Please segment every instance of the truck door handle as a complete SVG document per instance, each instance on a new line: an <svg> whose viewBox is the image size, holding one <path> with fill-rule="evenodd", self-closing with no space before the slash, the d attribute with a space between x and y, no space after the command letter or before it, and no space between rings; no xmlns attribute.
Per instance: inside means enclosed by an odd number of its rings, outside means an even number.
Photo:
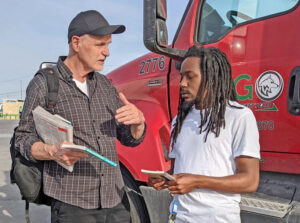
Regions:
<svg viewBox="0 0 300 223"><path fill-rule="evenodd" d="M293 115L299 116L300 114L300 66L297 67L295 67L292 71L289 80L288 92L287 97L287 108L289 113Z"/></svg>

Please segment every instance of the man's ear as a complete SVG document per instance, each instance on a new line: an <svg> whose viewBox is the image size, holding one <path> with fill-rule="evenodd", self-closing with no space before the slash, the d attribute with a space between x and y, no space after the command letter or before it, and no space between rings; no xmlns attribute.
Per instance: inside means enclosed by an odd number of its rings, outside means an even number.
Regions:
<svg viewBox="0 0 300 223"><path fill-rule="evenodd" d="M71 41L70 43L73 50L73 51L78 52L79 51L80 37L78 36L72 36Z"/></svg>

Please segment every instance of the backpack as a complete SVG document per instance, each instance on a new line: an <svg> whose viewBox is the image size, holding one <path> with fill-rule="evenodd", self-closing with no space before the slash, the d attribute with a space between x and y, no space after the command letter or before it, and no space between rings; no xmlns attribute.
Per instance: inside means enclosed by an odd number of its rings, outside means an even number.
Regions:
<svg viewBox="0 0 300 223"><path fill-rule="evenodd" d="M25 200L25 215L27 223L31 222L30 221L29 214L29 203L41 204L46 205L51 205L51 198L43 193L43 184L42 180L43 174L43 161L39 161L35 163L27 160L15 148L15 133L18 127L15 127L13 135L10 141L10 151L12 163L10 173L11 182L12 184L16 183L19 188L23 200ZM52 113L57 101L59 83L58 82L58 75L54 68L45 68L39 70L35 75L41 74L45 78L48 90L46 91L45 100L46 109Z"/></svg>

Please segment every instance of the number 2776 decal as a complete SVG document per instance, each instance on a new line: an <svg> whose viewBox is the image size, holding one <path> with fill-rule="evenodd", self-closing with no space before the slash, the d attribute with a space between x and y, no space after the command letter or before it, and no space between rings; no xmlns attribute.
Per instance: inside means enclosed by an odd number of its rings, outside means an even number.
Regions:
<svg viewBox="0 0 300 223"><path fill-rule="evenodd" d="M162 57L149 58L151 59L144 60L140 62L139 67L140 65L139 75L140 75L146 74L150 72L154 72L157 70L155 69L163 70L165 67L165 56L160 56Z"/></svg>

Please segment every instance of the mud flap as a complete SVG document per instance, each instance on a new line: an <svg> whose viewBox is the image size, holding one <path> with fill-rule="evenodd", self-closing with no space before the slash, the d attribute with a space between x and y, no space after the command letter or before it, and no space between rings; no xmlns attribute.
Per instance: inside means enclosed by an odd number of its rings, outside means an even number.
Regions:
<svg viewBox="0 0 300 223"><path fill-rule="evenodd" d="M167 189L160 191L158 191L151 187L144 186L140 186L139 188L144 198L148 212L150 218L150 222L160 223L164 223L168 222L169 216L169 206L172 200L172 196L169 193Z"/></svg>

